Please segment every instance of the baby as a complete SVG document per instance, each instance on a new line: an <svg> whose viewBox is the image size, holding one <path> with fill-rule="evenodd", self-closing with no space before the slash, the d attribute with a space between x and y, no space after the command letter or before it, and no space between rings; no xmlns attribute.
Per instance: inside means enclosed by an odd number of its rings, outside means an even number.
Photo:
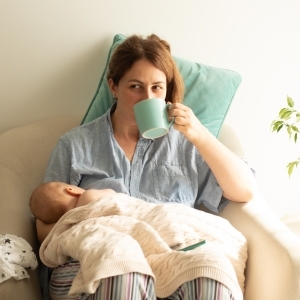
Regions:
<svg viewBox="0 0 300 300"><path fill-rule="evenodd" d="M41 222L45 230L45 234L38 237L41 243L58 220L68 211L76 207L82 206L102 197L116 193L111 189L107 189L97 190L93 189L89 190L85 190L79 187L61 182L48 182L40 185L34 190L30 198L29 205L32 213L37 220L37 222Z"/></svg>

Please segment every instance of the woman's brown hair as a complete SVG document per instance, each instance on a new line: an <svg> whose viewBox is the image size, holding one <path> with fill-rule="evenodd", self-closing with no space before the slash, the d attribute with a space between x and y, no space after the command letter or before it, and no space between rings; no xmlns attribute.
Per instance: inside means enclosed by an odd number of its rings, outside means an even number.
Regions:
<svg viewBox="0 0 300 300"><path fill-rule="evenodd" d="M129 37L115 49L109 63L107 76L107 80L112 79L115 85L117 85L126 72L132 67L135 62L141 59L146 59L166 75L167 87L167 92L165 101L173 103L182 102L184 94L184 87L183 80L175 62L171 54L169 43L153 34L144 39L141 36L133 35Z"/></svg>

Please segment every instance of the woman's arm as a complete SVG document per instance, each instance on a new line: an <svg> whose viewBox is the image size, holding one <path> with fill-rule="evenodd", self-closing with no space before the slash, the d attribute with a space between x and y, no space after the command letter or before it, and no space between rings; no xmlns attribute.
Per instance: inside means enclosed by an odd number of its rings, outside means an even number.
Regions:
<svg viewBox="0 0 300 300"><path fill-rule="evenodd" d="M67 139L66 135L61 137L51 153L45 173L44 182L55 181L59 181L75 185L79 183L81 178L77 178L71 175L72 158L71 147L69 144L69 140ZM71 178L72 177L72 181Z"/></svg>
<svg viewBox="0 0 300 300"><path fill-rule="evenodd" d="M255 179L251 170L245 162L226 147L206 129L196 117L191 109L179 103L175 103L170 106L169 115L174 118L174 128L182 133L192 143L193 143L214 174L223 192L224 197L230 200L240 202L246 202L252 199L257 190Z"/></svg>
<svg viewBox="0 0 300 300"><path fill-rule="evenodd" d="M56 223L47 224L37 219L36 222L37 236L40 243L42 243L47 236L55 225Z"/></svg>

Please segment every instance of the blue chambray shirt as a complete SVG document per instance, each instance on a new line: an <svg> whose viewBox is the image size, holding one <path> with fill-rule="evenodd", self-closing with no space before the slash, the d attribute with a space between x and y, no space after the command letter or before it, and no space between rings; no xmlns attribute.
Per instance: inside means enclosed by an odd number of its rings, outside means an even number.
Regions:
<svg viewBox="0 0 300 300"><path fill-rule="evenodd" d="M154 203L180 203L196 208L202 203L213 212L219 212L229 200L222 198L222 191L217 182L215 177L194 146L179 132L172 127L167 135L153 140L140 137L138 141L132 162L127 159L122 149L114 138L110 115L110 109L107 113L93 121L73 129L62 136L59 140L51 155L45 176L45 181L61 181L87 189L93 188L97 189L110 188L118 192L122 193Z"/></svg>

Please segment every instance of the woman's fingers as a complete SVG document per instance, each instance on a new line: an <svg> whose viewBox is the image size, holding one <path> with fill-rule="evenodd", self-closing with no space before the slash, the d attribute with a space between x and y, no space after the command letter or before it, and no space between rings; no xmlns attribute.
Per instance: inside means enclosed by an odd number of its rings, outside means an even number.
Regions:
<svg viewBox="0 0 300 300"><path fill-rule="evenodd" d="M169 107L169 116L172 117L185 117L188 112L189 108L181 104L177 103L173 104Z"/></svg>
<svg viewBox="0 0 300 300"><path fill-rule="evenodd" d="M169 116L170 118L174 118L174 128L180 132L185 135L185 137L193 143L195 143L200 137L203 130L203 126L190 108L180 103L175 103L169 106Z"/></svg>
<svg viewBox="0 0 300 300"><path fill-rule="evenodd" d="M169 117L172 119L174 119L174 122L179 125L184 125L190 123L191 118L193 114L193 113L190 108L187 107L179 103L174 103L176 104L172 104L169 108Z"/></svg>

